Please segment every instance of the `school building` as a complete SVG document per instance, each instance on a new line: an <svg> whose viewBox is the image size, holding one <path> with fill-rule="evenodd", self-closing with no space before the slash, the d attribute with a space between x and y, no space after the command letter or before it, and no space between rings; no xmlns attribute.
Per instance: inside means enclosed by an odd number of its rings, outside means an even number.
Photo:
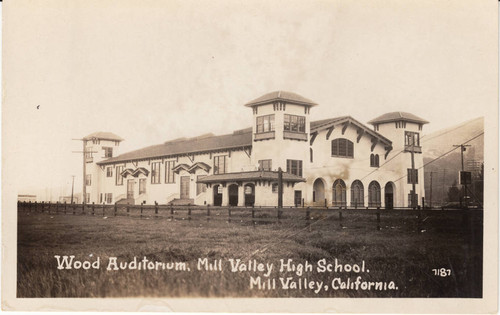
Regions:
<svg viewBox="0 0 500 315"><path fill-rule="evenodd" d="M177 139L125 153L119 153L121 137L109 132L96 132L84 138L86 171L86 203L165 203L223 206L276 206L278 202L278 168L283 170L283 206L306 205L369 207L412 207L412 190L415 186L415 202L421 205L424 194L423 158L420 137L423 125L429 122L410 113L400 112L386 113L368 122L371 128L349 116L310 121L310 110L316 110L318 104L292 92L276 91L264 95L247 103L250 127L224 135L206 134L198 137Z"/></svg>

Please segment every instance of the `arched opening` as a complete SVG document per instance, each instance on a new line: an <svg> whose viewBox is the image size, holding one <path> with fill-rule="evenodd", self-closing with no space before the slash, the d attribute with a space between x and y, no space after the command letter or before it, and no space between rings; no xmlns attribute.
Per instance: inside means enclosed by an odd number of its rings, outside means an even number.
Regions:
<svg viewBox="0 0 500 315"><path fill-rule="evenodd" d="M246 206L253 206L255 203L255 188L254 184L246 184L244 187L245 205Z"/></svg>
<svg viewBox="0 0 500 315"><path fill-rule="evenodd" d="M213 188L213 205L216 206L221 206L222 204L222 186L218 185L214 185Z"/></svg>
<svg viewBox="0 0 500 315"><path fill-rule="evenodd" d="M364 205L364 188L362 182L358 180L356 180L352 183L351 188L351 206L356 207L363 207Z"/></svg>
<svg viewBox="0 0 500 315"><path fill-rule="evenodd" d="M333 184L332 205L335 206L339 206L344 207L347 205L346 200L346 186L345 182L341 179L337 179Z"/></svg>
<svg viewBox="0 0 500 315"><path fill-rule="evenodd" d="M238 204L238 185L234 184L233 184L228 187L228 189L229 205L232 206L237 206Z"/></svg>
<svg viewBox="0 0 500 315"><path fill-rule="evenodd" d="M385 208L388 209L393 209L394 205L394 199L395 191L395 187L393 182L387 182L386 186L385 184L384 192Z"/></svg>
<svg viewBox="0 0 500 315"><path fill-rule="evenodd" d="M325 196L325 186L323 181L321 178L317 178L319 179L316 179L313 185L313 202L324 202Z"/></svg>
<svg viewBox="0 0 500 315"><path fill-rule="evenodd" d="M381 194L379 182L373 181L369 184L368 191L369 189L368 200L368 206L371 207L380 207L381 205Z"/></svg>

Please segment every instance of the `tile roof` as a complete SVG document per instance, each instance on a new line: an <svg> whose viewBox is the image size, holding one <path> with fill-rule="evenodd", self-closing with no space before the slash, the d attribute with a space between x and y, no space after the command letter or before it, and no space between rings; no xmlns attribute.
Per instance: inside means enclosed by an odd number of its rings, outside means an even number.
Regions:
<svg viewBox="0 0 500 315"><path fill-rule="evenodd" d="M271 103L272 101L276 101L280 100L302 105L314 106L318 104L314 102L293 92L281 91L275 91L266 94L244 105L249 107Z"/></svg>
<svg viewBox="0 0 500 315"><path fill-rule="evenodd" d="M199 137L183 140L179 140L169 141L162 144L147 147L119 155L97 163L98 164L105 164L135 160L154 158L177 155L180 154L189 154L217 150L222 150L234 148L249 147L252 145L252 135L251 130L249 132L238 134L231 134L199 138Z"/></svg>
<svg viewBox="0 0 500 315"><path fill-rule="evenodd" d="M400 121L407 121L416 123L425 124L429 123L429 122L413 114L405 112L390 112L392 113L387 113L369 121L367 122L372 125L376 124L389 122Z"/></svg>
<svg viewBox="0 0 500 315"><path fill-rule="evenodd" d="M128 152L97 163L99 165L153 158L158 158L183 154L190 154L218 150L223 150L235 148L252 147L252 127L236 130L235 133L217 136L207 136L184 139L178 139ZM348 116L339 117L314 121L310 122L311 129L311 133L331 124L335 124L344 120L349 120L366 129L371 134L375 135L390 145L391 141Z"/></svg>
<svg viewBox="0 0 500 315"><path fill-rule="evenodd" d="M278 171L250 171L248 172L243 172L209 175L197 180L198 183L212 183L232 181L248 181L263 180L278 181ZM288 182L305 182L306 180L302 177L284 172L283 173L283 181Z"/></svg>
<svg viewBox="0 0 500 315"><path fill-rule="evenodd" d="M124 139L120 137L113 133L109 132L95 132L83 138L85 140L99 139L106 140L119 141L123 141Z"/></svg>

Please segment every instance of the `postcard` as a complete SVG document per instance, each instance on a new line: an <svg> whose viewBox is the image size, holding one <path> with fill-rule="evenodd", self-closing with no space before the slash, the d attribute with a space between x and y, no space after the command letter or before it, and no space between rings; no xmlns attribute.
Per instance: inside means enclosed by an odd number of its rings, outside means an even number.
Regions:
<svg viewBox="0 0 500 315"><path fill-rule="evenodd" d="M90 311L418 313L497 313L498 293L498 9L497 1L347 1L341 0L289 1L107 1L17 0L3 3L2 208L2 309L12 311Z"/></svg>

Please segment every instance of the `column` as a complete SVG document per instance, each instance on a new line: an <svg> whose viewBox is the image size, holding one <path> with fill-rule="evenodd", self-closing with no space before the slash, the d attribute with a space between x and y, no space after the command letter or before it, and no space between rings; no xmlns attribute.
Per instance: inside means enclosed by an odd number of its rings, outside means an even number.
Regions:
<svg viewBox="0 0 500 315"><path fill-rule="evenodd" d="M228 189L228 185L226 184L224 188L223 186L222 202L222 206L228 206L229 204L229 198Z"/></svg>
<svg viewBox="0 0 500 315"><path fill-rule="evenodd" d="M244 184L240 184L242 185L238 186L238 206L243 207L245 204L245 191Z"/></svg>

